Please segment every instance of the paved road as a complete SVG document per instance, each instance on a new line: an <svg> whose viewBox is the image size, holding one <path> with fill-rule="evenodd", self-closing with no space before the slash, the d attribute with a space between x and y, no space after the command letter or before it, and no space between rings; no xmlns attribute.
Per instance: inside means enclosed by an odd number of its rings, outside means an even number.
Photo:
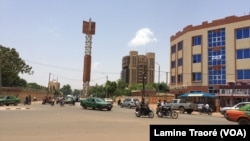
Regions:
<svg viewBox="0 0 250 141"><path fill-rule="evenodd" d="M135 117L133 109L121 108L116 106L110 111L104 111L88 110L82 109L79 105L73 106L65 105L63 108L58 105L53 106L37 104L30 105L20 105L16 107L12 106L8 106L8 111L5 106L1 107L0 114L0 140L3 141L44 141L48 140L52 141L88 140L95 141L99 140L106 141L126 141L130 140L145 141L149 141L149 125L154 124L166 125L185 124L196 124L200 125L209 124L235 124L228 121L221 117L195 114L190 115L184 114L179 114L179 119L163 118L159 118L155 116L153 119L143 117L139 118ZM15 109L18 107L22 109Z"/></svg>

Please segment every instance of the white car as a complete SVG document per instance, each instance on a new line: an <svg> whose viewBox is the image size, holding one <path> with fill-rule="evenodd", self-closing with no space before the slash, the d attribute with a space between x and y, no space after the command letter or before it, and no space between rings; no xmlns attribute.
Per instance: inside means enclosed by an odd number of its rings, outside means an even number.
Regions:
<svg viewBox="0 0 250 141"><path fill-rule="evenodd" d="M113 99L111 98L104 98L104 101L108 102L112 104L113 104Z"/></svg>
<svg viewBox="0 0 250 141"><path fill-rule="evenodd" d="M134 108L138 105L136 104L139 103L139 99L135 98L127 98L123 100L120 106L121 108L125 107Z"/></svg>
<svg viewBox="0 0 250 141"><path fill-rule="evenodd" d="M221 114L224 115L225 118L226 114L225 116L226 110L231 110L232 109L237 110L241 107L247 104L250 104L250 102L241 102L231 107L223 107L220 111Z"/></svg>

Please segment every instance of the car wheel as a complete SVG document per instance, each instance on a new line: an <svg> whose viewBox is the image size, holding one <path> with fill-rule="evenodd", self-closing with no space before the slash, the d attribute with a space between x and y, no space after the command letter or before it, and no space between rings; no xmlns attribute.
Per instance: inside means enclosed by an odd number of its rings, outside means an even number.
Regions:
<svg viewBox="0 0 250 141"><path fill-rule="evenodd" d="M240 118L238 121L238 124L241 125L250 125L250 121L249 120L244 118Z"/></svg>
<svg viewBox="0 0 250 141"><path fill-rule="evenodd" d="M184 107L180 107L179 110L180 113L183 114L184 114L185 110Z"/></svg>
<svg viewBox="0 0 250 141"><path fill-rule="evenodd" d="M17 106L17 103L15 101L14 106Z"/></svg>

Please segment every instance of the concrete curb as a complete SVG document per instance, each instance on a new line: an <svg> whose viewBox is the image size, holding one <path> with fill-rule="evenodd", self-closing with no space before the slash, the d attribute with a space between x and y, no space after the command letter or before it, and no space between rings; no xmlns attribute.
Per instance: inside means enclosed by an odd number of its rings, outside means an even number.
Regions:
<svg viewBox="0 0 250 141"><path fill-rule="evenodd" d="M29 107L1 107L0 110L28 110L32 108Z"/></svg>

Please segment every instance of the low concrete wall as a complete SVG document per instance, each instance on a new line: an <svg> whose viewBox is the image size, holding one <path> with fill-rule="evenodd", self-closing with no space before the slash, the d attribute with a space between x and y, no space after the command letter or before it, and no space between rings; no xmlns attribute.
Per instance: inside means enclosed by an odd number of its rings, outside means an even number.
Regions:
<svg viewBox="0 0 250 141"><path fill-rule="evenodd" d="M12 87L14 88L8 87L2 87L1 90L1 95L12 95L16 96L21 99L21 101L22 103L25 99L25 97L30 95L33 102L33 98L36 97L37 101L42 101L42 99L46 96L55 96L52 94L47 92L47 90L38 90L32 89L18 88Z"/></svg>

